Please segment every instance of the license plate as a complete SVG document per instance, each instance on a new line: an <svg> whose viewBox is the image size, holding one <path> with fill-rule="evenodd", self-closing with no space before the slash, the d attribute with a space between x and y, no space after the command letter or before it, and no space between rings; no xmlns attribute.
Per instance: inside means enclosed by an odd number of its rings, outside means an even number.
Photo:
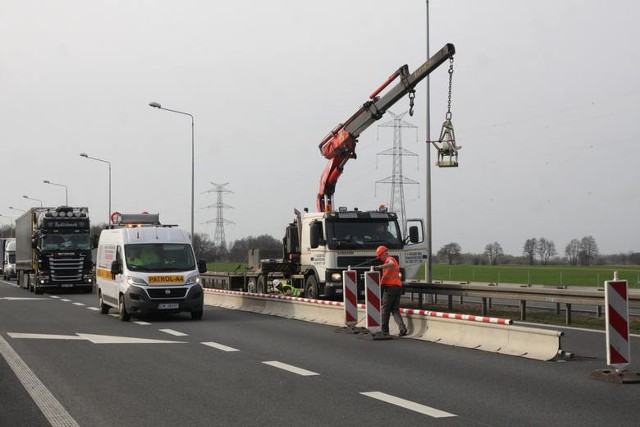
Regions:
<svg viewBox="0 0 640 427"><path fill-rule="evenodd" d="M61 284L61 287L64 288L69 288L75 286L72 284Z"/></svg>
<svg viewBox="0 0 640 427"><path fill-rule="evenodd" d="M177 303L162 303L158 305L158 309L162 310L163 309L175 309L179 308L179 304Z"/></svg>

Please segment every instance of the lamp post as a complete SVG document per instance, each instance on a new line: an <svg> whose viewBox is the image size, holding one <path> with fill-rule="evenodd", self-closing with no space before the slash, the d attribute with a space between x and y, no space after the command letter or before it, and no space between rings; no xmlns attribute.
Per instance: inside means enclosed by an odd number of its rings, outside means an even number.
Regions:
<svg viewBox="0 0 640 427"><path fill-rule="evenodd" d="M26 199L27 199L39 202L40 203L40 207L44 206L42 201L38 199L32 198L26 195L21 196Z"/></svg>
<svg viewBox="0 0 640 427"><path fill-rule="evenodd" d="M89 159L90 159L108 164L108 182L109 180L108 187L108 219L107 224L111 224L111 208L112 192L111 187L112 189L111 182L112 182L111 177L111 164L109 161L93 157L88 156L88 154L84 153L80 153L80 156Z"/></svg>
<svg viewBox="0 0 640 427"><path fill-rule="evenodd" d="M21 209L10 206L8 208L12 210L14 210L19 211L24 213L25 212L27 211L22 209Z"/></svg>
<svg viewBox="0 0 640 427"><path fill-rule="evenodd" d="M54 183L48 180L43 180L43 183L52 185L57 186L64 187L65 189L65 205L69 206L68 205L68 189L67 185L62 184Z"/></svg>
<svg viewBox="0 0 640 427"><path fill-rule="evenodd" d="M193 241L194 235L194 179L195 175L194 170L194 119L193 115L189 113L162 107L160 103L156 102L152 102L148 105L152 107L176 113L189 116L191 119L191 238Z"/></svg>
<svg viewBox="0 0 640 427"><path fill-rule="evenodd" d="M426 84L426 157L425 177L426 197L425 212L426 226L427 260L425 264L425 283L431 283L432 279L432 226L431 217L432 212L431 189L431 144L428 142L431 140L430 117L430 79L428 75L425 80ZM429 0L426 0L426 57L430 59L429 16Z"/></svg>

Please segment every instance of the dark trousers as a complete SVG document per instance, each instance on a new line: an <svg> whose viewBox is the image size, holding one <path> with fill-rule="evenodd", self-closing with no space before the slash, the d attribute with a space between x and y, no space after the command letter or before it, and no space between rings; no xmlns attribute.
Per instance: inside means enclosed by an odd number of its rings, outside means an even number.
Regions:
<svg viewBox="0 0 640 427"><path fill-rule="evenodd" d="M381 308L382 322L382 333L389 333L389 325L390 315L393 315L395 321L400 329L404 328L404 323L399 309L402 290L402 286L382 286L382 304Z"/></svg>

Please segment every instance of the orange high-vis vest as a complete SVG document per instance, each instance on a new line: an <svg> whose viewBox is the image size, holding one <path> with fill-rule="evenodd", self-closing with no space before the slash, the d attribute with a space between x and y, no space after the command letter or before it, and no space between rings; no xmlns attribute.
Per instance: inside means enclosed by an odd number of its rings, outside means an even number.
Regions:
<svg viewBox="0 0 640 427"><path fill-rule="evenodd" d="M390 259L393 260L394 265L391 267L385 268L382 270L381 285L384 286L402 286L399 264L397 260L393 257L389 257L385 263Z"/></svg>

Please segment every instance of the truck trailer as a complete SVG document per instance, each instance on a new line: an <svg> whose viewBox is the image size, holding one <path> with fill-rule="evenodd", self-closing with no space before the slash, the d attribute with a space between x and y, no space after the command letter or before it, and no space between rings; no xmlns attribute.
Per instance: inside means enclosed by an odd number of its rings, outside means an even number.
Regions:
<svg viewBox="0 0 640 427"><path fill-rule="evenodd" d="M16 220L16 270L18 286L39 294L46 290L57 290L68 289L87 292L92 292L94 283L92 270L93 266L91 253L90 222L87 207L77 207L61 206L59 207L35 207L30 209Z"/></svg>

